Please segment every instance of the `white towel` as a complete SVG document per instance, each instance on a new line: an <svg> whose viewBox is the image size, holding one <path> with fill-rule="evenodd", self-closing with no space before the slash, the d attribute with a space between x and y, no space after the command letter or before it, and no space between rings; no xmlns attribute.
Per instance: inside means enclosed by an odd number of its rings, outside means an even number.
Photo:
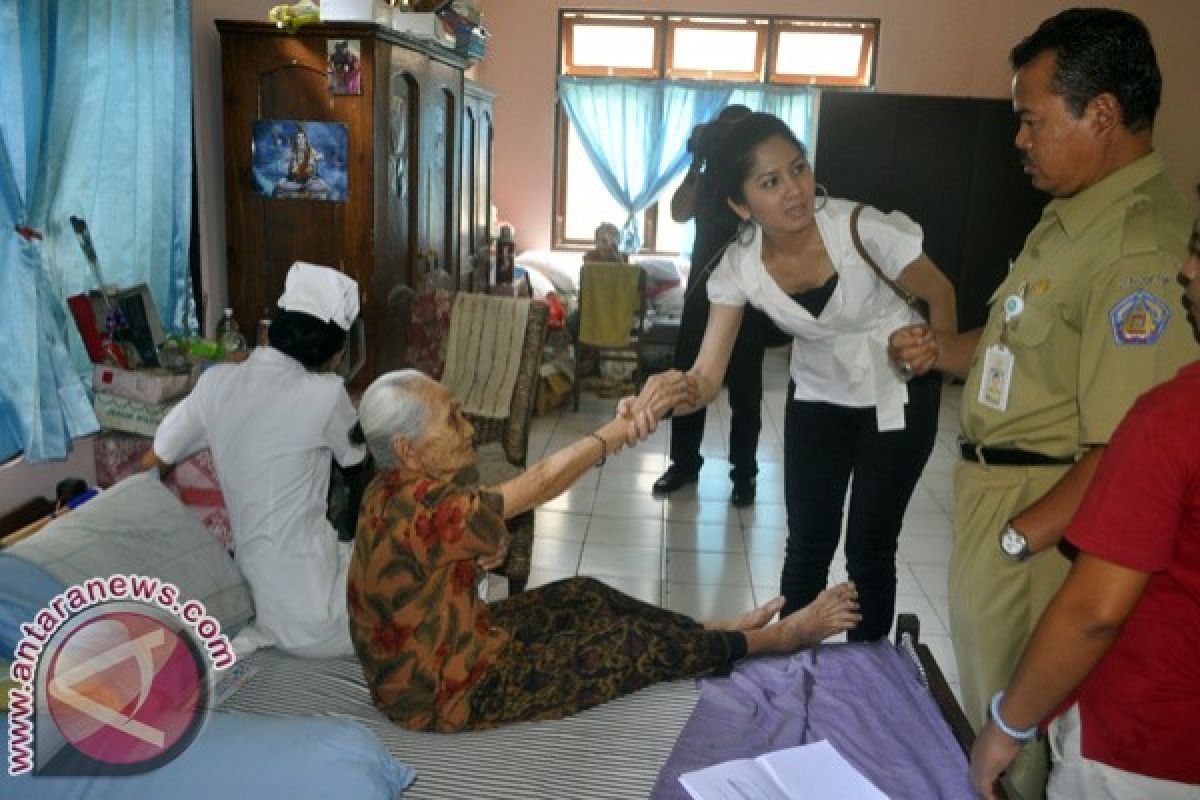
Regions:
<svg viewBox="0 0 1200 800"><path fill-rule="evenodd" d="M488 418L503 419L509 415L512 397L517 379L526 331L530 301L526 298L512 298L460 292L455 299L452 311L445 366L442 382L460 403L464 412Z"/></svg>

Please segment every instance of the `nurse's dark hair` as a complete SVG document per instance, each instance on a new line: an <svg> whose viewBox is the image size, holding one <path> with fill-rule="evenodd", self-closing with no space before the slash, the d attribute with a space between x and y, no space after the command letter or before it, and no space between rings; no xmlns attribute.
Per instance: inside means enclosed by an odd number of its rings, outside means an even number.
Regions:
<svg viewBox="0 0 1200 800"><path fill-rule="evenodd" d="M344 348L346 343L346 332L332 322L327 322L302 312L284 310L277 315L268 328L268 338L271 346L298 361L310 370L323 365Z"/></svg>
<svg viewBox="0 0 1200 800"><path fill-rule="evenodd" d="M1035 31L1015 46L1010 53L1010 62L1014 71L1020 69L1045 52L1055 53L1055 68L1050 88L1064 100L1073 117L1080 118L1091 99L1102 93L1112 93L1120 105L1123 125L1131 132L1138 133L1152 128L1161 99L1162 80L1151 38L1145 25L1136 15L1123 11L1100 8L1072 8L1043 21Z"/></svg>
<svg viewBox="0 0 1200 800"><path fill-rule="evenodd" d="M715 218L733 217L734 228L739 219L728 206L728 199L743 205L746 201L744 184L751 174L754 166L757 148L771 138L781 137L797 148L802 156L807 159L807 148L783 120L771 114L760 112L755 112L740 118L725 128L709 162L712 173L712 191L708 194L712 205L710 211Z"/></svg>

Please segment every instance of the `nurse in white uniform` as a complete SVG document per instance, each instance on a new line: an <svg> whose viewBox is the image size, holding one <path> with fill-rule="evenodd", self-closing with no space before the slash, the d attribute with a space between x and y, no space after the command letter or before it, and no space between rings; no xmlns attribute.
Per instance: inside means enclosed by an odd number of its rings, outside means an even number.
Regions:
<svg viewBox="0 0 1200 800"><path fill-rule="evenodd" d="M366 449L351 443L348 434L357 417L341 378L332 371L343 353L346 335L360 308L356 281L335 270L298 261L289 269L278 315L269 328L270 347L257 347L243 363L215 365L203 373L193 391L166 416L156 434L153 453L160 467L170 467L206 446L211 450L232 525L236 561L251 588L256 608L256 620L233 640L235 650L240 657L260 647L273 645L298 656L319 657L352 653L344 594L351 543L342 542L326 516L332 457L345 468L362 462Z"/></svg>

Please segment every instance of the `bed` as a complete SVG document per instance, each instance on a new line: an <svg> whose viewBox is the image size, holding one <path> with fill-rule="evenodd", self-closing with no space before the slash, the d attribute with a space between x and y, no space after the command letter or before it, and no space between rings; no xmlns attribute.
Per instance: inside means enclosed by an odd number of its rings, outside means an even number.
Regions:
<svg viewBox="0 0 1200 800"><path fill-rule="evenodd" d="M372 705L358 666L352 658L311 661L291 658L274 651L259 651L247 663L258 671L222 707L227 709L268 714L306 715L319 711L360 720L395 755L416 770L417 780L402 796L416 800L567 798L582 800L683 797L673 789L674 776L659 777L702 694L697 682L687 681L658 685L563 720L520 724L492 731L452 734L414 733L394 726ZM946 723L944 739L922 744L921 750L934 758L953 748L958 761L951 768L959 771L965 788L966 754L955 734L970 730L929 649L920 643L916 616L902 614L896 643L879 644L901 654L911 669L911 681L928 681L927 698ZM824 644L826 651L858 646ZM965 797L970 795L942 791L941 797ZM922 796L918 800L935 800L936 794Z"/></svg>
<svg viewBox="0 0 1200 800"><path fill-rule="evenodd" d="M519 254L514 261L517 271L528 279L532 296L539 299L552 291L572 302L577 298L580 285L580 274L583 253L571 251L531 250ZM688 265L685 260L676 257L649 255L636 255L630 260L646 269L647 278L647 299L656 316L678 317L682 314L683 295L688 273Z"/></svg>
<svg viewBox="0 0 1200 800"><path fill-rule="evenodd" d="M413 800L444 798L662 798L679 797L676 778L664 765L679 768L705 756L682 751L694 713L714 681L661 684L563 720L520 724L492 731L448 735L410 732L394 726L372 704L359 667L353 657L305 660L264 649L222 674L210 704L216 709L197 740L174 761L147 775L110 781L98 792L92 778L33 785L42 798L157 796L166 785L173 797L268 797L315 798L334 796L389 797L416 777L402 795ZM250 616L249 593L223 547L176 498L149 474L126 479L88 504L0 554L0 568L25 565L47 572L64 586L92 575L153 574L178 585L183 596L199 598L229 632ZM887 715L901 712L900 694L934 724L904 758L904 769L950 775L949 782L965 785L965 749L971 733L929 650L920 644L915 616L901 615L896 643L869 645L826 644L793 658L820 663L865 647L892 665L889 680L906 688L885 703ZM19 597L10 579L0 591L0 628L11 647L19 620L29 619L46 597ZM0 775L0 795L26 796L32 786ZM864 728L875 727L881 715L870 705L856 711ZM950 791L940 791L920 798L967 796ZM886 783L887 772L872 777Z"/></svg>

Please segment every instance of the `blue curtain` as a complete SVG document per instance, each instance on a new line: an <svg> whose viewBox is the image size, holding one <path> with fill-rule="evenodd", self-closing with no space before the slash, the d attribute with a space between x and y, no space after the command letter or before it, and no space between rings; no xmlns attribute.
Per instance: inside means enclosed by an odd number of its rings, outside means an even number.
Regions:
<svg viewBox="0 0 1200 800"><path fill-rule="evenodd" d="M739 84L732 92L729 100L729 104L742 104L754 111L770 113L782 119L808 148L810 161L814 155L812 146L813 122L814 90L805 86L789 86L754 84Z"/></svg>
<svg viewBox="0 0 1200 800"><path fill-rule="evenodd" d="M191 314L187 286L192 177L190 11L187 0L0 0L0 102L6 110L0 120L0 335L9 347L0 364L0 460L23 451L30 462L64 458L72 439L98 429L82 374L90 370L63 298L96 286L66 219L73 214L86 219L108 284L123 286L147 283L166 327L174 329Z"/></svg>
<svg viewBox="0 0 1200 800"><path fill-rule="evenodd" d="M633 252L641 245L635 215L655 201L664 188L687 166L686 143L694 125L707 120L726 104L730 95L730 87L711 83L584 78L563 76L558 79L559 99L597 173L612 196L628 213L623 232L622 251Z"/></svg>

